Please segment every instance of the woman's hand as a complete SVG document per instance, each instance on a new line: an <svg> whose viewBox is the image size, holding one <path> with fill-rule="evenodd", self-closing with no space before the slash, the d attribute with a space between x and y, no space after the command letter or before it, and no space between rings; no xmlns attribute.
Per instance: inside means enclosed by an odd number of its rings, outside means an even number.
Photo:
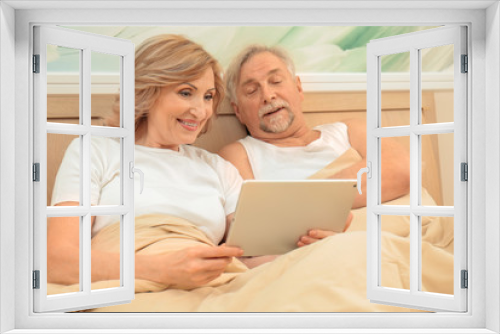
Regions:
<svg viewBox="0 0 500 334"><path fill-rule="evenodd" d="M309 231L307 235L301 237L297 243L297 246L300 247L311 244L327 237L332 236L337 234L337 232L336 232L325 230L314 229ZM349 214L346 221L345 227L343 232L345 232L350 226L352 222L353 216L352 212L349 212Z"/></svg>
<svg viewBox="0 0 500 334"><path fill-rule="evenodd" d="M222 245L213 247L201 246L197 246L184 249L164 255L159 255L155 258L156 268L150 268L156 272L157 276L154 280L167 285L173 288L187 289L191 289L202 286L208 283L221 275L233 258L243 255L243 251L239 248Z"/></svg>

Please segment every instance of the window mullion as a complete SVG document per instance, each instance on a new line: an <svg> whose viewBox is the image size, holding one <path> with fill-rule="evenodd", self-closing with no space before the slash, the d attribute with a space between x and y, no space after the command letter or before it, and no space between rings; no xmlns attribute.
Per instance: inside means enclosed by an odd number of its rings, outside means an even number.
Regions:
<svg viewBox="0 0 500 334"><path fill-rule="evenodd" d="M414 213L419 204L421 179L419 174L420 166L420 137L414 132L419 123L420 98L419 71L419 50L413 47L410 51L410 212L410 292L413 294L417 293L420 285L420 248L419 219Z"/></svg>
<svg viewBox="0 0 500 334"><path fill-rule="evenodd" d="M420 135L428 135L441 134L454 133L455 126L453 122L450 122L446 123L439 123L420 125L415 126L413 130L414 133Z"/></svg>
<svg viewBox="0 0 500 334"><path fill-rule="evenodd" d="M81 225L82 229L80 234L82 239L80 242L81 252L81 269L80 273L83 286L83 292L90 294L91 290L91 216L89 209L83 217ZM83 126L87 128L91 127L91 50L87 48L82 50L81 75L81 105L81 121ZM91 201L90 190L90 169L91 161L90 157L91 141L91 134L88 132L82 136L81 145L81 171L82 175L81 180L81 193L82 206L90 209Z"/></svg>

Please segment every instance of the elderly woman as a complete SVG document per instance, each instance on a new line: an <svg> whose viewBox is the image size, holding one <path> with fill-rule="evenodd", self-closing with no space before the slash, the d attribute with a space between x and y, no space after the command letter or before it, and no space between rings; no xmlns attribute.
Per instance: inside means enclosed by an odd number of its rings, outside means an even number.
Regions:
<svg viewBox="0 0 500 334"><path fill-rule="evenodd" d="M136 132L135 163L146 175L143 194L135 198L135 217L146 214L166 214L184 218L197 225L217 247L196 246L162 255L135 255L136 277L178 288L191 288L203 285L219 276L234 257L242 255L242 251L238 248L219 245L234 212L242 181L238 172L232 165L216 155L191 145L201 133L206 132L214 113L224 96L220 67L216 60L200 46L180 36L172 35L160 35L145 41L136 51L135 70ZM77 283L79 278L79 221L78 217L60 217L51 219L48 228L48 282L67 284ZM120 185L120 142L112 138L96 137L92 140L91 205L109 205L118 204ZM55 184L52 205L78 205L79 163L78 143L74 141L68 148L59 170ZM119 254L92 249L92 281L119 279ZM117 220L112 217L101 216L92 218L92 236ZM115 113L107 122L110 127L120 121L117 107Z"/></svg>

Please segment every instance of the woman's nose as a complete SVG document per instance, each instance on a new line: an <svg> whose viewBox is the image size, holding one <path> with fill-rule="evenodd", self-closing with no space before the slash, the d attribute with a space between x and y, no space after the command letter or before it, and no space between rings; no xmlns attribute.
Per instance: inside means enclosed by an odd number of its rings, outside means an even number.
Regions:
<svg viewBox="0 0 500 334"><path fill-rule="evenodd" d="M204 109L198 106L194 107L192 107L190 111L193 115L194 116L198 119L203 119L205 117L206 113Z"/></svg>
<svg viewBox="0 0 500 334"><path fill-rule="evenodd" d="M202 119L206 117L208 110L207 112L207 108L204 104L203 101L195 101L197 102L193 102L193 103L190 110L193 115L200 119Z"/></svg>

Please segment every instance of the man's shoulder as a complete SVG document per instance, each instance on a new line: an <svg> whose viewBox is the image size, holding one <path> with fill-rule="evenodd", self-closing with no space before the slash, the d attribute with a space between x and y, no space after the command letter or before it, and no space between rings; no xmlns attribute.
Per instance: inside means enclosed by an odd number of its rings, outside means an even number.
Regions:
<svg viewBox="0 0 500 334"><path fill-rule="evenodd" d="M342 130L346 130L349 128L366 127L366 120L359 118L351 118L349 119L345 119L332 123L322 124L314 127L315 130L323 131Z"/></svg>
<svg viewBox="0 0 500 334"><path fill-rule="evenodd" d="M362 118L349 118L351 119L347 119L340 121L343 123L348 127L355 127L359 126L366 127L366 120Z"/></svg>
<svg viewBox="0 0 500 334"><path fill-rule="evenodd" d="M241 140L230 143L218 151L218 154L224 159L230 162L236 167L243 179L253 179L254 177L252 169L246 149L243 145Z"/></svg>
<svg viewBox="0 0 500 334"><path fill-rule="evenodd" d="M342 121L338 121L331 123L320 124L313 127L314 130L322 129L326 129L335 128L346 126L345 121L341 120Z"/></svg>
<svg viewBox="0 0 500 334"><path fill-rule="evenodd" d="M233 161L233 159L238 159L242 157L246 156L246 151L243 145L240 141L236 141L222 147L218 152L218 155L229 161Z"/></svg>

